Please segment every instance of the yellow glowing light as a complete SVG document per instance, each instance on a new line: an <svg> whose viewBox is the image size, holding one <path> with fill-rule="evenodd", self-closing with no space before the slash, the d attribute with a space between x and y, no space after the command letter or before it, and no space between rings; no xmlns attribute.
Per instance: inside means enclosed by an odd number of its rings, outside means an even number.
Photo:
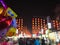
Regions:
<svg viewBox="0 0 60 45"><path fill-rule="evenodd" d="M34 29L34 27L31 28Z"/></svg>
<svg viewBox="0 0 60 45"><path fill-rule="evenodd" d="M24 27L22 26L21 26L22 28Z"/></svg>
<svg viewBox="0 0 60 45"><path fill-rule="evenodd" d="M39 17L38 20L40 19Z"/></svg>
<svg viewBox="0 0 60 45"><path fill-rule="evenodd" d="M39 26L38 29L40 29Z"/></svg>
<svg viewBox="0 0 60 45"><path fill-rule="evenodd" d="M58 23L57 19L56 22L57 23Z"/></svg>
<svg viewBox="0 0 60 45"><path fill-rule="evenodd" d="M52 21L55 22L55 20Z"/></svg>
<svg viewBox="0 0 60 45"><path fill-rule="evenodd" d="M40 27L40 25L37 26Z"/></svg>
<svg viewBox="0 0 60 45"><path fill-rule="evenodd" d="M16 35L16 28L12 27L11 27L7 33L6 35L8 36L12 36Z"/></svg>
<svg viewBox="0 0 60 45"><path fill-rule="evenodd" d="M40 22L40 19L38 17L38 22Z"/></svg>
<svg viewBox="0 0 60 45"><path fill-rule="evenodd" d="M32 24L34 24L33 22Z"/></svg>
<svg viewBox="0 0 60 45"><path fill-rule="evenodd" d="M40 23L37 24L40 25Z"/></svg>
<svg viewBox="0 0 60 45"><path fill-rule="evenodd" d="M54 27L56 26L54 25L53 25Z"/></svg>
<svg viewBox="0 0 60 45"><path fill-rule="evenodd" d="M42 19L41 18L41 20L42 20Z"/></svg>
<svg viewBox="0 0 60 45"><path fill-rule="evenodd" d="M32 26L34 26L33 24Z"/></svg>
<svg viewBox="0 0 60 45"><path fill-rule="evenodd" d="M3 10L3 8L0 8L0 14L2 14Z"/></svg>
<svg viewBox="0 0 60 45"><path fill-rule="evenodd" d="M34 22L34 18L33 17L32 22Z"/></svg>
<svg viewBox="0 0 60 45"><path fill-rule="evenodd" d="M19 27L18 29L20 29Z"/></svg>

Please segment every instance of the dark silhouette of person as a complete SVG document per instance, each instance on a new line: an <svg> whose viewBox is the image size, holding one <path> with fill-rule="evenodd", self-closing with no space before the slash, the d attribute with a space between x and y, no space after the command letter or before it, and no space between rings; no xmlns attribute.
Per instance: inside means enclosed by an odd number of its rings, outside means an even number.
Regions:
<svg viewBox="0 0 60 45"><path fill-rule="evenodd" d="M41 41L42 41L42 45L46 45L45 44L44 36Z"/></svg>

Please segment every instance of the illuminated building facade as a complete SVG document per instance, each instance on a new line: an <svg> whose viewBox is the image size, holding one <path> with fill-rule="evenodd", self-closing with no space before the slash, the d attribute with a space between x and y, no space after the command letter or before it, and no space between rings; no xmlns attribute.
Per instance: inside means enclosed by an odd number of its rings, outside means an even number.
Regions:
<svg viewBox="0 0 60 45"><path fill-rule="evenodd" d="M47 29L46 24L46 20L45 20L41 18L32 18L32 33L34 34L38 34L41 30L42 28L43 30L43 34L46 29Z"/></svg>
<svg viewBox="0 0 60 45"><path fill-rule="evenodd" d="M39 32L40 28L40 18L32 18L32 33L36 33Z"/></svg>
<svg viewBox="0 0 60 45"><path fill-rule="evenodd" d="M31 23L32 27L32 34L39 34L37 33L42 32L42 28L43 30L43 34L45 34L45 31L48 29L47 20L46 18L34 17L32 19L32 25ZM24 26L24 19L20 18L18 18L16 24L17 22L17 28L19 31L18 32L20 33L22 31L27 34L29 31L29 35L30 34L29 30L27 26ZM57 21L55 17L54 19L49 20L51 21L51 25L53 29L50 30L60 30L60 21L58 19Z"/></svg>
<svg viewBox="0 0 60 45"><path fill-rule="evenodd" d="M35 34L36 34L42 31L43 28L43 34L45 34L45 32L48 28L48 24L46 23L48 23L47 19L35 17L33 18L32 19L32 33ZM50 24L51 22L50 28L51 26L51 30L60 30L60 21L58 19L57 21L55 16L55 19L50 19L49 20Z"/></svg>
<svg viewBox="0 0 60 45"><path fill-rule="evenodd" d="M56 20L52 20L52 24L54 29L56 30L60 30L60 21Z"/></svg>
<svg viewBox="0 0 60 45"><path fill-rule="evenodd" d="M17 18L17 22L16 20L18 32L20 35L22 31L23 36L25 34L32 36L31 35L31 34L28 29L27 26L24 26L24 19L20 18Z"/></svg>
<svg viewBox="0 0 60 45"><path fill-rule="evenodd" d="M17 23L16 21L17 25L17 27L19 34L22 30L23 32L23 27L24 27L23 23L23 19L21 18L17 18Z"/></svg>

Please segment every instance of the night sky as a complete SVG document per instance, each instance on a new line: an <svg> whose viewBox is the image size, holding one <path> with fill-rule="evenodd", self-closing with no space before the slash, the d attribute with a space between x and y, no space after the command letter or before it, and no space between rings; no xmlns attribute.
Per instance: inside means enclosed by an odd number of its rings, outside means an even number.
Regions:
<svg viewBox="0 0 60 45"><path fill-rule="evenodd" d="M27 1L21 0L23 1L19 0L5 0L6 4L14 10L18 15L18 17L20 17L24 18L26 22L24 23L28 24L26 25L31 24L31 18L34 16L46 16L51 15L49 16L54 16L54 13L53 13L57 3L58 5L60 2L60 1L56 0L58 1L45 1L47 0L43 1L45 0L40 1L36 0L37 1L33 0L29 0ZM29 27L30 26L31 28L31 25L27 26Z"/></svg>
<svg viewBox="0 0 60 45"><path fill-rule="evenodd" d="M45 0L39 1L30 0L26 1L22 0L23 1L19 0L5 0L6 4L10 7L20 16L26 17L37 16L43 16L52 15L53 10L56 6L56 4L60 3L59 1L43 1Z"/></svg>

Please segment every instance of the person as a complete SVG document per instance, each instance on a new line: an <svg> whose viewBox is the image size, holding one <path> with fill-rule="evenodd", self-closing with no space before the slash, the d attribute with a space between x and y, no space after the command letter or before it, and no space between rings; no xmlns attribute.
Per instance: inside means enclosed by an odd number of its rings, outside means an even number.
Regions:
<svg viewBox="0 0 60 45"><path fill-rule="evenodd" d="M7 45L7 40L5 38L2 43L2 45Z"/></svg>
<svg viewBox="0 0 60 45"><path fill-rule="evenodd" d="M34 44L35 45L40 45L40 42L38 38L36 38Z"/></svg>
<svg viewBox="0 0 60 45"><path fill-rule="evenodd" d="M7 45L13 45L13 43L12 39L8 39Z"/></svg>
<svg viewBox="0 0 60 45"><path fill-rule="evenodd" d="M18 41L19 45L24 45L23 42L23 38L19 38Z"/></svg>
<svg viewBox="0 0 60 45"><path fill-rule="evenodd" d="M27 39L26 45L30 45L30 41L31 40Z"/></svg>
<svg viewBox="0 0 60 45"><path fill-rule="evenodd" d="M13 45L19 45L18 40L15 40Z"/></svg>
<svg viewBox="0 0 60 45"><path fill-rule="evenodd" d="M44 45L45 45L45 43L44 36L41 41L41 44Z"/></svg>
<svg viewBox="0 0 60 45"><path fill-rule="evenodd" d="M30 45L34 45L34 39L32 38L30 38Z"/></svg>
<svg viewBox="0 0 60 45"><path fill-rule="evenodd" d="M30 43L30 41L28 37L26 40L26 45L29 45Z"/></svg>

